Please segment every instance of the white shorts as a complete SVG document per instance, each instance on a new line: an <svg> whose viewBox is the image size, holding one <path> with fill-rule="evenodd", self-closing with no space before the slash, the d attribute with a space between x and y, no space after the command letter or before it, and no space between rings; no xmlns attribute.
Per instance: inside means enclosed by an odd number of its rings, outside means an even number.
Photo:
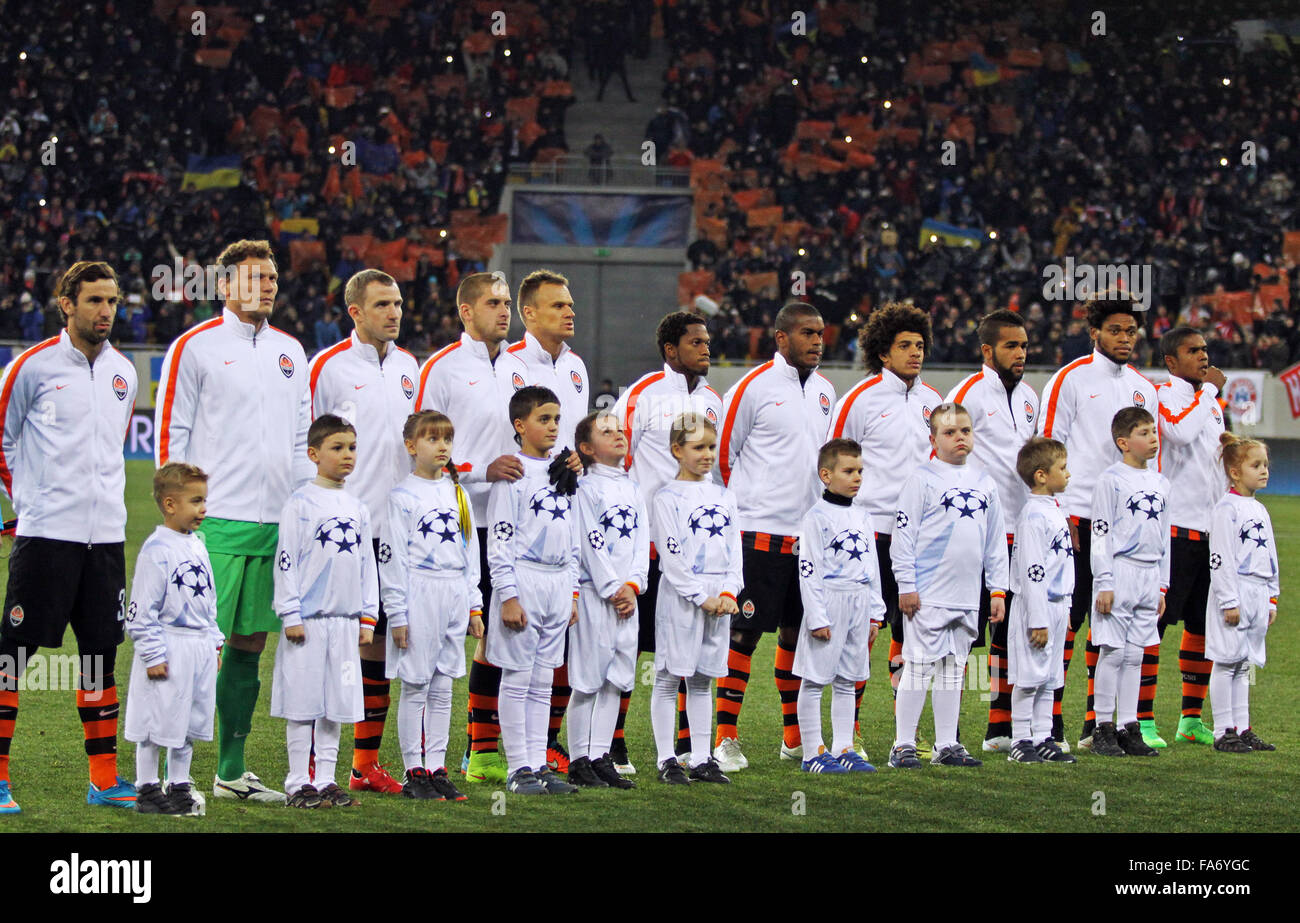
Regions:
<svg viewBox="0 0 1300 923"><path fill-rule="evenodd" d="M962 610L928 606L922 603L919 612L905 624L902 654L904 661L923 664L936 662L951 653L964 663L977 635L978 625L978 609Z"/></svg>
<svg viewBox="0 0 1300 923"><path fill-rule="evenodd" d="M639 619L636 611L627 619L619 618L612 604L600 597L594 586L584 582L579 589L579 621L568 629L568 649L569 685L582 693L595 694L606 681L624 692L633 689L638 648Z"/></svg>
<svg viewBox="0 0 1300 923"><path fill-rule="evenodd" d="M717 678L726 676L730 637L731 617L709 615L677 592L667 578L661 576L657 594L655 618L656 670L680 677L689 677L697 674ZM719 584L725 575L705 575L705 584Z"/></svg>
<svg viewBox="0 0 1300 923"><path fill-rule="evenodd" d="M1159 568L1154 565L1136 565L1122 558L1116 558L1113 563L1114 597L1111 614L1102 615L1096 611L1097 592L1094 587L1091 617L1091 639L1094 646L1121 649L1128 643L1143 647L1158 644L1160 640L1157 624L1159 599Z"/></svg>
<svg viewBox="0 0 1300 923"><path fill-rule="evenodd" d="M566 630L572 614L573 594L572 572L567 568L547 568L516 561L518 598L528 622L521 630L505 627L501 617L501 595L494 592L491 599L485 654L489 663L502 669L530 671L536 666L555 669L563 664Z"/></svg>
<svg viewBox="0 0 1300 923"><path fill-rule="evenodd" d="M824 593L827 614L831 620L831 637L829 641L818 640L811 635L806 616L799 630L792 673L820 685L829 685L836 677L860 683L869 678L870 593L861 589L847 590L834 590L827 588Z"/></svg>
<svg viewBox="0 0 1300 923"><path fill-rule="evenodd" d="M387 632L385 674L389 679L397 678L406 683L423 684L430 681L435 671L451 678L465 676L465 641L469 619L468 601L464 576L454 574L434 575L413 570L408 573L407 624L407 647L401 650L394 643L391 623Z"/></svg>
<svg viewBox="0 0 1300 923"><path fill-rule="evenodd" d="M306 641L301 644L290 642L281 631L275 659L270 712L272 716L297 721L311 721L322 718L341 723L354 723L364 720L364 709L359 650L359 620L352 618L323 617L303 619Z"/></svg>
<svg viewBox="0 0 1300 923"><path fill-rule="evenodd" d="M1206 612L1205 658L1215 663L1233 664L1245 661L1262 668L1266 662L1265 640L1267 631L1270 593L1268 583L1238 576L1239 621L1237 626L1228 626L1224 621L1222 611L1217 608L1211 593Z"/></svg>
<svg viewBox="0 0 1300 923"><path fill-rule="evenodd" d="M150 680L138 649L133 658L127 698L124 736L126 740L174 749L183 747L187 741L209 741L213 739L217 661L216 645L209 633L201 630L165 627L168 678L161 680Z"/></svg>
<svg viewBox="0 0 1300 923"><path fill-rule="evenodd" d="M1063 651L1069 620L1071 597L1048 603L1046 623L1049 639L1042 649L1030 644L1027 617L1019 595L1012 598L1007 629L1008 681L1015 687L1056 689L1064 685Z"/></svg>

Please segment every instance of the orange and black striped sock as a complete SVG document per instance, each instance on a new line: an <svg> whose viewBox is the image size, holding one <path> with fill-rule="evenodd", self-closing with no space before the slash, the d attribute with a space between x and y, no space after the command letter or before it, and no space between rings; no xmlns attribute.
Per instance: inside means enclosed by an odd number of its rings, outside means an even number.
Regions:
<svg viewBox="0 0 1300 923"><path fill-rule="evenodd" d="M627 715L630 705L632 690L621 692L619 712L617 719L613 737L613 741L625 741L625 724Z"/></svg>
<svg viewBox="0 0 1300 923"><path fill-rule="evenodd" d="M989 740L998 737L1010 737L1012 732L1011 721L1011 697L1012 687L1008 679L1007 648L1002 645L990 643L989 664L990 700L985 740Z"/></svg>
<svg viewBox="0 0 1300 923"><path fill-rule="evenodd" d="M680 681L677 702L678 718L679 726L676 744L674 750L675 754L680 755L691 752L690 731L689 721L686 710L686 685L684 679Z"/></svg>
<svg viewBox="0 0 1300 923"><path fill-rule="evenodd" d="M364 719L354 725L354 747L352 767L360 773L378 760L385 725L391 701L391 684L385 675L385 663L381 660L369 660L361 659Z"/></svg>
<svg viewBox="0 0 1300 923"><path fill-rule="evenodd" d="M798 724L797 703L801 680L792 673L795 651L793 646L787 647L778 637L775 655L774 676L782 711L783 725L783 741L785 746L792 749L801 746L801 738Z"/></svg>
<svg viewBox="0 0 1300 923"><path fill-rule="evenodd" d="M1095 728L1096 720L1095 707L1094 703L1096 666L1099 653L1099 648L1092 643L1090 627L1085 646L1085 663L1087 671L1086 705L1085 721L1081 737L1089 737Z"/></svg>
<svg viewBox="0 0 1300 923"><path fill-rule="evenodd" d="M1145 647L1141 668L1137 715L1138 720L1154 720L1154 704L1158 675L1160 644Z"/></svg>
<svg viewBox="0 0 1300 923"><path fill-rule="evenodd" d="M18 708L18 694L16 686L16 678L0 674L0 782L9 781L9 752L14 733Z"/></svg>
<svg viewBox="0 0 1300 923"><path fill-rule="evenodd" d="M896 698L898 684L901 678L901 671L903 667L902 644L900 639L891 637L888 655L888 666L892 691Z"/></svg>
<svg viewBox="0 0 1300 923"><path fill-rule="evenodd" d="M553 678L548 736L548 745L557 740L571 696L572 690L568 682L568 671L566 663L555 669Z"/></svg>
<svg viewBox="0 0 1300 923"><path fill-rule="evenodd" d="M498 753L500 732L498 712L498 696L501 677L501 669L475 656L471 664L468 677L468 707L470 711L470 753Z"/></svg>
<svg viewBox="0 0 1300 923"><path fill-rule="evenodd" d="M117 777L117 733L120 707L113 669L115 658L114 652L83 654L76 698L79 715L82 722L91 783L101 790L115 786Z"/></svg>
<svg viewBox="0 0 1300 923"><path fill-rule="evenodd" d="M862 699L866 684L866 681L855 682L854 728L854 734L855 738L860 737L860 722L859 717Z"/></svg>
<svg viewBox="0 0 1300 923"><path fill-rule="evenodd" d="M1179 666L1182 676L1182 692L1181 713L1182 717L1201 717L1204 703L1207 693L1212 664L1204 656L1205 636L1184 629L1180 643Z"/></svg>
<svg viewBox="0 0 1300 923"><path fill-rule="evenodd" d="M738 642L734 639L730 641L728 659L728 675L717 680L716 716L717 724L715 746L725 739L737 737L738 720L750 675L752 655L757 643Z"/></svg>
<svg viewBox="0 0 1300 923"><path fill-rule="evenodd" d="M1054 740L1061 741L1065 740L1062 712L1062 703L1065 686L1063 685L1054 690L1054 696L1052 718L1052 736ZM1068 628L1066 634L1063 651L1063 670L1067 675L1072 658L1076 629Z"/></svg>

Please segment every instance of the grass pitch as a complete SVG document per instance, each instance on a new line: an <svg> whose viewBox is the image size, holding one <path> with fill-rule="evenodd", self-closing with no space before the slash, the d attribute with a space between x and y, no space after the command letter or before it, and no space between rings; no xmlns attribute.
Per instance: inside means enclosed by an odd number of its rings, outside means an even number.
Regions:
<svg viewBox="0 0 1300 923"><path fill-rule="evenodd" d="M799 773L795 763L779 761L780 708L771 676L775 642L769 634L759 646L740 724L741 742L752 768L734 775L731 786L665 787L654 780L654 749L649 725L650 657L643 658L626 730L638 788L630 792L587 791L562 799L512 797L480 785L462 785L470 801L458 804L412 802L397 796L363 796L359 809L311 812L209 799L205 818L170 818L84 805L88 776L73 691L24 691L11 756L11 780L23 814L0 817L0 831L81 832L219 831L224 832L564 832L667 831L712 832L948 831L1157 832L1293 832L1300 824L1294 793L1300 789L1297 740L1291 736L1300 664L1300 497L1263 497L1272 515L1282 567L1282 604L1269 638L1269 661L1251 692L1252 724L1280 750L1239 756L1215 753L1207 747L1174 743L1157 758L1113 760L1081 755L1077 766L1019 765L991 753L982 769L890 771L864 776L824 776ZM283 722L268 715L275 638L262 659L262 692L248 745L248 765L272 786L281 785L287 766ZM883 764L894 731L885 660L888 644L877 644L862 707L862 733L871 760ZM150 463L128 462L127 584L139 544L160 520L149 494ZM1181 704L1177 654L1181 628L1165 633L1156 706L1158 725L1171 742ZM1069 674L1065 700L1067 736L1073 744L1081 724L1086 676L1081 655ZM962 734L968 742L982 739L987 707L980 688L970 688L963 699ZM457 763L464 742L465 680L455 683L449 762ZM193 770L198 786L208 791L216 763L216 742L196 745ZM394 698L380 758L400 777ZM124 704L132 652L129 639L119 651L116 674ZM119 768L123 777L134 777L134 745L120 741ZM340 778L350 763L350 730L345 730L340 753ZM931 715L927 705L920 733L932 738ZM75 654L71 633L62 651L46 653Z"/></svg>

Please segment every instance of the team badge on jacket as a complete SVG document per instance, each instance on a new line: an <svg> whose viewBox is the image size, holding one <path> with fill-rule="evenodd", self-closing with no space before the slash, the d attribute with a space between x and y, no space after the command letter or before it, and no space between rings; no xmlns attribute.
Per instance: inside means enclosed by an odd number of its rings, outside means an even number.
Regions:
<svg viewBox="0 0 1300 923"><path fill-rule="evenodd" d="M403 375L401 378L401 384L404 395L407 399L411 399L414 395L414 385L409 376Z"/></svg>
<svg viewBox="0 0 1300 923"><path fill-rule="evenodd" d="M128 386L124 377L120 375L114 375L112 382L113 391L119 400L124 400L128 392Z"/></svg>
<svg viewBox="0 0 1300 923"><path fill-rule="evenodd" d="M1034 418L1034 409L1032 403L1026 400L1024 404L1025 417L1027 422L1032 422Z"/></svg>
<svg viewBox="0 0 1300 923"><path fill-rule="evenodd" d="M512 383L514 390L518 391L526 385L521 374L515 371L512 375Z"/></svg>
<svg viewBox="0 0 1300 923"><path fill-rule="evenodd" d="M583 383L582 378L577 371L571 371L571 381L578 393L583 392Z"/></svg>
<svg viewBox="0 0 1300 923"><path fill-rule="evenodd" d="M931 408L927 405L923 405L922 410L922 414L923 418L927 423L930 419L931 415Z"/></svg>
<svg viewBox="0 0 1300 923"><path fill-rule="evenodd" d="M1145 398L1140 391L1135 390L1133 393L1133 398L1134 406L1141 408L1145 407Z"/></svg>
<svg viewBox="0 0 1300 923"><path fill-rule="evenodd" d="M821 393L819 402L824 415L829 415L831 405L829 397L825 393Z"/></svg>
<svg viewBox="0 0 1300 923"><path fill-rule="evenodd" d="M294 363L287 355L282 353L279 358L279 365L280 369L286 378L292 378L294 371Z"/></svg>

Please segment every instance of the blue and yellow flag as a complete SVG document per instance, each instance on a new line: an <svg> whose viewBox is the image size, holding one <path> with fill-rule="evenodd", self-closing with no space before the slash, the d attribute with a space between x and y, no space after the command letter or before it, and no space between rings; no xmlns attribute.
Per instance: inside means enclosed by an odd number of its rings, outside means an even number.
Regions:
<svg viewBox="0 0 1300 923"><path fill-rule="evenodd" d="M959 226L946 223L933 219L925 219L922 224L918 246L922 249L933 243L946 245L979 248L984 240L984 234L980 229ZM936 238L933 242L930 237Z"/></svg>
<svg viewBox="0 0 1300 923"><path fill-rule="evenodd" d="M1089 63L1084 60L1078 52L1072 51L1067 51L1067 60L1069 65L1069 69L1072 74L1086 74L1091 72L1091 67Z"/></svg>
<svg viewBox="0 0 1300 923"><path fill-rule="evenodd" d="M973 51L970 55L971 76L975 86L986 86L999 82L1001 78L999 68L988 60L981 54Z"/></svg>
<svg viewBox="0 0 1300 923"><path fill-rule="evenodd" d="M203 157L198 155L190 155L187 160L187 165L181 187L182 191L196 191L214 188L228 188L237 187L242 180L241 166L242 160L239 154Z"/></svg>

